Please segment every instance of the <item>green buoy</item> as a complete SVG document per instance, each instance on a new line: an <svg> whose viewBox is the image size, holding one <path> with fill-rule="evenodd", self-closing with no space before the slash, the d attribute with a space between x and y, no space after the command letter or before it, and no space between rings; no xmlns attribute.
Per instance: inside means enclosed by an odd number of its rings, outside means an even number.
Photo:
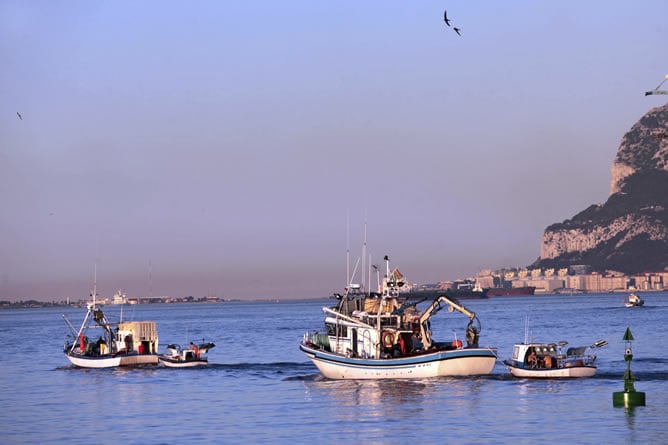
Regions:
<svg viewBox="0 0 668 445"><path fill-rule="evenodd" d="M624 392L613 392L613 407L624 407L629 408L637 406L645 406L645 392L637 392L634 387L634 378L631 369L631 363L633 356L631 345L631 343L634 339L629 327L627 328L623 338L626 344L624 358L627 364L627 368L624 374Z"/></svg>

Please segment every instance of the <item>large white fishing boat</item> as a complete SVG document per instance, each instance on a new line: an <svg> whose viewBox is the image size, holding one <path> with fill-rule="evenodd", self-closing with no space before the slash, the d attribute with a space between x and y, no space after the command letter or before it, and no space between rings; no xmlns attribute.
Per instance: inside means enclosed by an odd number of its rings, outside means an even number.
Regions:
<svg viewBox="0 0 668 445"><path fill-rule="evenodd" d="M110 322L97 303L96 286L93 287L92 301L87 304L87 311L80 328L76 330L65 314L63 317L71 330L72 334L64 347L64 353L74 366L85 368L105 368L125 366L158 365L157 349L158 345L158 335L155 321L120 321L116 323Z"/></svg>
<svg viewBox="0 0 668 445"><path fill-rule="evenodd" d="M353 284L346 288L344 295L336 295L339 303L333 307L324 307L326 332L311 331L305 334L300 348L312 361L327 379L414 379L444 376L469 376L490 374L497 359L496 348L479 346L480 323L474 312L467 309L454 299L439 294L423 311L417 306L426 299L414 300L399 296L399 289L404 288L404 283L398 280L401 274L390 273L389 260L386 255L386 273L378 292L365 292L362 286ZM451 341L436 341L432 336L430 319L444 307L450 312L459 311L468 317L469 321L465 330L466 346L456 337Z"/></svg>

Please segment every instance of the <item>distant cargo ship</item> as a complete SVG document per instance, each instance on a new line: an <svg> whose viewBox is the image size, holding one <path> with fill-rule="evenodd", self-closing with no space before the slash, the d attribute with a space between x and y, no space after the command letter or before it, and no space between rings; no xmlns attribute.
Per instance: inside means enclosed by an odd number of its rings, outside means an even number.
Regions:
<svg viewBox="0 0 668 445"><path fill-rule="evenodd" d="M524 286L526 287L508 288L492 288L486 289L487 293L485 294L489 297L498 296L505 296L528 295L534 295L535 289L537 289L533 286Z"/></svg>
<svg viewBox="0 0 668 445"><path fill-rule="evenodd" d="M487 298L487 289L483 289L477 282L468 279L454 283L452 288L441 287L440 285L432 284L426 284L410 286L402 286L399 290L399 297L413 299L435 299L442 295L452 298L459 299ZM390 277L397 282L406 283L405 277L396 267Z"/></svg>
<svg viewBox="0 0 668 445"><path fill-rule="evenodd" d="M458 299L480 299L488 297L488 289L483 289L478 286L473 287L465 287L445 289L436 289L432 288L428 289L415 289L404 292L400 292L400 297L405 297L413 299L420 298L424 298L431 299L436 298L441 295L445 295L448 297Z"/></svg>

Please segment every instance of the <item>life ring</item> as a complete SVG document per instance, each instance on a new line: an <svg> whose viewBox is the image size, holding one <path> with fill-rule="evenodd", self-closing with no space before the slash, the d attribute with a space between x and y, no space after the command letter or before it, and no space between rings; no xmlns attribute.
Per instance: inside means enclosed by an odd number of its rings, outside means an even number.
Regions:
<svg viewBox="0 0 668 445"><path fill-rule="evenodd" d="M384 331L382 334L382 341L383 345L387 348L391 348L393 346L394 342L394 335L392 332L388 331Z"/></svg>

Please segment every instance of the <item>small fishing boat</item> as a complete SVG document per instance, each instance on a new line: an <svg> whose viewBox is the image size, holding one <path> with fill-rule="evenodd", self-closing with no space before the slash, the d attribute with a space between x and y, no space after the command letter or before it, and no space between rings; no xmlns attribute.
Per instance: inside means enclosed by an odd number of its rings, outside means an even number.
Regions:
<svg viewBox="0 0 668 445"><path fill-rule="evenodd" d="M604 347L608 344L606 340L599 340L590 346L570 347L563 354L563 348L569 344L565 341L554 343L523 343L515 345L510 359L505 359L504 363L511 374L516 377L527 378L572 378L591 377L595 375L597 368L595 364L596 355L589 353L589 349Z"/></svg>
<svg viewBox="0 0 668 445"><path fill-rule="evenodd" d="M168 352L160 355L159 360L161 364L167 367L180 368L203 366L208 365L208 359L207 355L209 350L216 346L215 344L210 342L197 345L191 342L189 349L182 349L180 345L174 344L169 344L167 347Z"/></svg>
<svg viewBox="0 0 668 445"><path fill-rule="evenodd" d="M84 368L107 368L127 366L158 365L157 349L158 341L157 327L155 321L121 321L114 323L109 321L96 300L96 285L91 295L92 301L87 304L87 311L81 326L77 331L64 313L63 317L72 332L64 347L64 352L68 359L74 366Z"/></svg>
<svg viewBox="0 0 668 445"><path fill-rule="evenodd" d="M630 293L625 302L625 307L629 308L632 307L640 307L644 305L644 301L641 297L634 293Z"/></svg>
<svg viewBox="0 0 668 445"><path fill-rule="evenodd" d="M336 294L337 306L323 308L326 328L325 332L312 331L305 333L300 349L316 366L324 377L332 379L416 379L443 376L470 376L490 374L495 364L497 356L495 347L479 347L480 323L474 312L467 309L456 300L440 294L423 310L417 306L427 299L414 300L400 296L399 290L405 285L389 270L389 258L385 256L386 273L378 292L365 292L362 285L350 284L346 289L344 295ZM452 341L436 341L432 336L430 319L444 307L450 312L459 311L469 318L465 336L467 343L466 347L456 336Z"/></svg>

